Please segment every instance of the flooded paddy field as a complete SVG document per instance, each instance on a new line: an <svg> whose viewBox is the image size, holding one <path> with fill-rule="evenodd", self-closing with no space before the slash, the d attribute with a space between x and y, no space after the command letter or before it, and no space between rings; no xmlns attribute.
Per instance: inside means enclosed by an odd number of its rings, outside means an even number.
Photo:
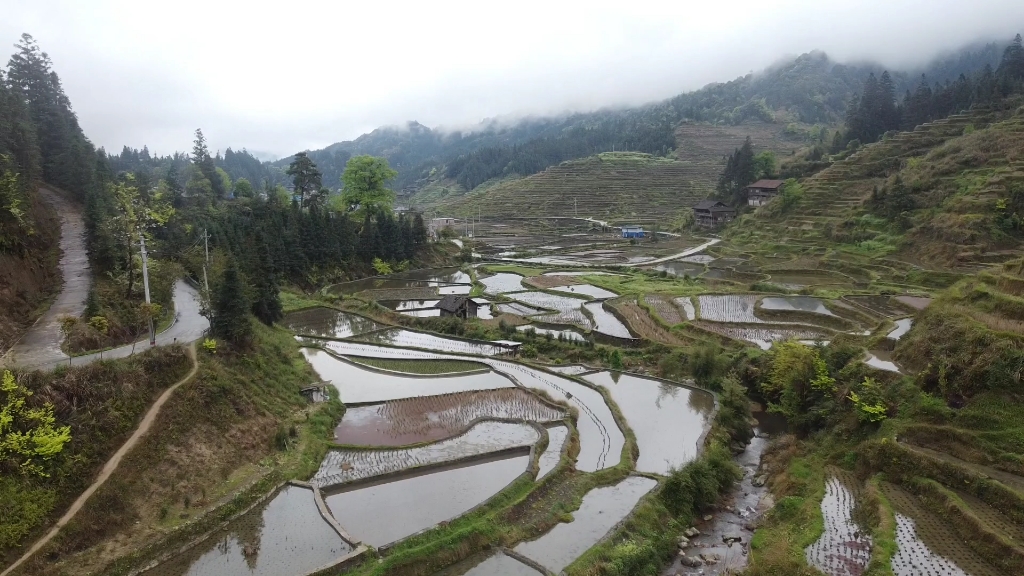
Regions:
<svg viewBox="0 0 1024 576"><path fill-rule="evenodd" d="M460 516L498 493L526 471L530 459L528 455L523 455L416 473L394 480L373 482L326 495L326 503L339 523L355 539L377 547L386 545Z"/></svg>
<svg viewBox="0 0 1024 576"><path fill-rule="evenodd" d="M532 330L537 334L543 337L549 334L555 339L559 339L569 341L583 342L588 339L580 332L570 329L556 329L546 328L530 324L517 326L516 329L523 332L527 332Z"/></svg>
<svg viewBox="0 0 1024 576"><path fill-rule="evenodd" d="M710 322L698 322L696 325L705 330L723 335L733 339L742 340L753 343L763 350L769 350L774 342L792 339L804 341L822 341L830 337L827 333L810 329L794 328L751 327Z"/></svg>
<svg viewBox="0 0 1024 576"><path fill-rule="evenodd" d="M385 328L385 325L365 317L324 307L316 307L289 313L282 319L281 324L289 330L298 334L324 338L345 338Z"/></svg>
<svg viewBox="0 0 1024 576"><path fill-rule="evenodd" d="M644 301L651 310L667 324L671 326L680 323L684 321L680 310L670 298L659 294L648 294L644 296Z"/></svg>
<svg viewBox="0 0 1024 576"><path fill-rule="evenodd" d="M675 304L683 311L684 316L687 321L691 321L696 319L696 309L691 298L689 297L681 297L674 300Z"/></svg>
<svg viewBox="0 0 1024 576"><path fill-rule="evenodd" d="M303 354L321 378L332 383L338 390L343 403L350 404L381 402L403 398L438 395L447 393L510 388L515 385L508 379L494 372L450 376L416 377L397 374L389 374L374 370L366 369L352 363L339 359L324 351L311 348L302 348Z"/></svg>
<svg viewBox="0 0 1024 576"><path fill-rule="evenodd" d="M538 458L538 468L537 479L539 480L543 478L553 471L557 466L564 451L566 442L569 437L569 429L566 425L562 424L547 427L548 441L548 445Z"/></svg>
<svg viewBox="0 0 1024 576"><path fill-rule="evenodd" d="M500 353L504 350L486 342L476 342L443 337L427 333L417 332L400 328L389 328L357 335L357 339L371 343L403 347L420 348L445 352L457 352L466 354L489 355Z"/></svg>
<svg viewBox="0 0 1024 576"><path fill-rule="evenodd" d="M535 320L557 324L574 324L589 330L592 326L590 319L581 310L587 300L565 296L559 296L543 292L518 292L510 296L515 300L534 307L555 310L555 313L549 313L535 316Z"/></svg>
<svg viewBox="0 0 1024 576"><path fill-rule="evenodd" d="M519 544L514 551L537 562L552 572L558 573L578 558L588 549L599 542L613 527L630 513L642 497L656 486L656 481L645 477L630 476L613 486L596 488L587 493L583 498L579 509L572 513L575 520L571 523L560 523L547 533L535 540Z"/></svg>
<svg viewBox="0 0 1024 576"><path fill-rule="evenodd" d="M468 274L456 268L444 268L442 269L428 269L411 271L384 276L373 277L336 284L328 287L328 292L338 295L351 295L366 291L377 291L398 290L414 288L436 288L442 294L457 293L468 293L468 288L463 292L461 286L471 286L472 280Z"/></svg>
<svg viewBox="0 0 1024 576"><path fill-rule="evenodd" d="M872 350L865 353L864 363L874 368L891 372L901 372L899 366L892 361L890 352L882 350Z"/></svg>
<svg viewBox="0 0 1024 576"><path fill-rule="evenodd" d="M808 564L829 576L861 576L870 561L872 542L868 534L871 530L857 525L853 518L853 512L860 489L860 483L848 473L836 470L832 473L826 482L826 489L821 505L824 524L824 531L818 540L805 549L805 554Z"/></svg>
<svg viewBox="0 0 1024 576"><path fill-rule="evenodd" d="M520 291L529 290L529 287L523 285L522 281L524 277L518 274L506 273L498 273L491 276L479 278L479 282L485 286L485 293L494 295Z"/></svg>
<svg viewBox="0 0 1024 576"><path fill-rule="evenodd" d="M488 363L495 369L516 379L521 385L545 391L553 398L559 401L565 401L579 410L577 425L580 441L580 449L577 459L577 469L586 472L591 472L615 466L619 463L625 438L603 396L596 390L572 380L525 366L508 362L492 360Z"/></svg>
<svg viewBox="0 0 1024 576"><path fill-rule="evenodd" d="M576 284L574 285L553 287L552 290L574 294L581 294L596 299L605 299L617 297L619 295L611 291L588 284Z"/></svg>
<svg viewBox="0 0 1024 576"><path fill-rule="evenodd" d="M714 412L715 400L711 393L625 373L603 371L584 375L583 378L608 390L636 436L639 452L636 469L642 472L667 475L672 468L680 467L695 458L698 453L701 439L708 428Z"/></svg>
<svg viewBox="0 0 1024 576"><path fill-rule="evenodd" d="M892 559L891 568L895 576L990 576L1005 575L1005 572L990 565L983 556L971 549L947 522L922 507L916 496L893 484L881 482L882 491L893 506L897 524L896 535L898 550Z"/></svg>
<svg viewBox="0 0 1024 576"><path fill-rule="evenodd" d="M435 574L435 576L541 576L541 572L499 551L500 552L486 552L478 554L466 560Z"/></svg>
<svg viewBox="0 0 1024 576"><path fill-rule="evenodd" d="M529 424L485 421L474 425L464 434L435 443L408 448L370 449L333 449L328 452L311 482L323 489L329 489L357 481L426 466L448 463L516 448L523 448L526 453L540 438L539 432Z"/></svg>
<svg viewBox="0 0 1024 576"><path fill-rule="evenodd" d="M846 296L842 299L851 303L874 316L882 318L892 318L904 316L909 312L906 307L900 304L897 300L890 296L878 295L860 295L856 296Z"/></svg>
<svg viewBox="0 0 1024 576"><path fill-rule="evenodd" d="M895 321L896 326L892 331L887 334L887 338L894 340L898 340L910 330L914 320L910 318L906 318Z"/></svg>
<svg viewBox="0 0 1024 576"><path fill-rule="evenodd" d="M542 276L568 276L572 277L581 276L621 276L623 275L610 272L595 270L591 271L558 271L544 272Z"/></svg>
<svg viewBox="0 0 1024 576"><path fill-rule="evenodd" d="M571 364L573 365L555 366L547 366L548 369L554 372L567 375L577 375L592 371L592 369L580 364Z"/></svg>
<svg viewBox="0 0 1024 576"><path fill-rule="evenodd" d="M527 316L544 313L544 310L516 302L508 302L495 305L499 313L505 313L523 316Z"/></svg>
<svg viewBox="0 0 1024 576"><path fill-rule="evenodd" d="M829 316L836 316L833 312L827 308L820 299L808 296L788 296L784 297L764 297L761 302L761 307L768 310L791 311L807 312Z"/></svg>
<svg viewBox="0 0 1024 576"><path fill-rule="evenodd" d="M223 529L187 552L142 573L147 576L301 576L335 562L354 550L321 516L315 503L312 489L287 486L262 505L231 522Z"/></svg>
<svg viewBox="0 0 1024 576"><path fill-rule="evenodd" d="M670 275L680 277L688 277L695 278L704 274L707 270L704 264L680 260L667 262L655 266L654 270L661 272L665 272Z"/></svg>
<svg viewBox="0 0 1024 576"><path fill-rule="evenodd" d="M602 301L584 303L584 308L589 312L593 318L594 326L592 330L605 334L619 338L628 339L635 339L634 335L630 332L627 326L617 317L606 309Z"/></svg>
<svg viewBox="0 0 1024 576"><path fill-rule="evenodd" d="M765 323L754 314L758 296L754 295L699 295L700 319L716 322L731 323Z"/></svg>
<svg viewBox="0 0 1024 576"><path fill-rule="evenodd" d="M392 310L401 312L403 311L430 308L436 305L439 301L438 299L428 299L424 300L409 300L387 301L380 301L377 303Z"/></svg>
<svg viewBox="0 0 1024 576"><path fill-rule="evenodd" d="M472 422L482 419L509 419L542 422L551 422L565 417L565 412L541 402L537 396L518 388L466 392L393 400L382 404L349 407L335 430L335 442L341 444L379 446L398 446L444 439L463 432Z"/></svg>

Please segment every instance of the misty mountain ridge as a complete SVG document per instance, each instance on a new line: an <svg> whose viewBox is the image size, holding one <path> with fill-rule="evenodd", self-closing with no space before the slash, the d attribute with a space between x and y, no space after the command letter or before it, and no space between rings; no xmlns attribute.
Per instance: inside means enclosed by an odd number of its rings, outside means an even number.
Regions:
<svg viewBox="0 0 1024 576"><path fill-rule="evenodd" d="M781 60L759 72L748 74L729 81L711 83L697 90L640 106L626 107L609 106L593 111L520 118L490 118L468 127L428 127L414 120L400 126L383 126L353 140L334 143L322 149L307 151L324 175L324 182L334 188L350 156L365 154L385 157L399 174L393 183L396 190L413 193L429 181L446 177L465 190L471 190L483 182L508 175L527 176L564 161L619 149L667 156L676 146L672 132L682 121L735 125L751 121L837 125L845 115L847 103L860 91L869 74L877 75L887 69L878 63L839 63L818 50ZM944 83L998 64L1003 43L978 43L939 56L923 68L890 72L899 95L917 88L923 74L929 83ZM286 168L292 157L283 158L272 164L277 170Z"/></svg>

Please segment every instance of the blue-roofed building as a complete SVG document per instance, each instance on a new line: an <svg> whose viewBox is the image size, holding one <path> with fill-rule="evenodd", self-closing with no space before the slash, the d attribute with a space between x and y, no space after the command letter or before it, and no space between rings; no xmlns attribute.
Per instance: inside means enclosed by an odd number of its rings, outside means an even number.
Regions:
<svg viewBox="0 0 1024 576"><path fill-rule="evenodd" d="M622 226L621 229L622 234L622 238L644 238L644 231L642 227L633 225L635 226Z"/></svg>

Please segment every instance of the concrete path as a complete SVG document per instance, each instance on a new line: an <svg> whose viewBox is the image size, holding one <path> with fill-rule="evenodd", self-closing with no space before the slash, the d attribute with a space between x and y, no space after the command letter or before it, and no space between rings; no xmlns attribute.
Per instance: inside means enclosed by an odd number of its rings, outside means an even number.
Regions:
<svg viewBox="0 0 1024 576"><path fill-rule="evenodd" d="M180 279L175 282L173 297L175 317L170 327L157 334L156 341L157 346L178 343L187 343L198 340L209 327L209 320L201 315L199 292L186 282ZM71 361L57 346L57 355L31 354L27 356L9 354L4 359L21 368L50 370L59 365L79 366L88 364L100 359L109 359L124 358L144 351L150 348L148 336L134 344L129 344L105 351L72 357ZM59 328L56 328L57 337L59 341Z"/></svg>
<svg viewBox="0 0 1024 576"><path fill-rule="evenodd" d="M702 252L709 247L718 243L722 240L718 239L713 239L705 243L696 247L688 249L680 253L652 260L630 264L625 264L625 266L634 267L639 267L652 265L667 262Z"/></svg>
<svg viewBox="0 0 1024 576"><path fill-rule="evenodd" d="M59 319L63 315L81 316L85 309L85 305L92 279L85 243L85 228L80 208L76 206L52 190L43 187L39 189L40 195L54 207L61 220L60 250L61 254L59 265L64 284L54 303L0 360L0 365L23 365L28 366L43 365L66 357L60 348L62 338Z"/></svg>
<svg viewBox="0 0 1024 576"><path fill-rule="evenodd" d="M92 484L76 499L65 513L45 535L37 541L15 562L3 571L0 576L7 576L50 541L82 508L86 502L117 468L123 458L151 428L162 407L178 387L188 381L196 374L198 367L194 344L189 346L188 351L193 366L187 375L163 392L146 413L135 431L130 437L113 455L105 464Z"/></svg>

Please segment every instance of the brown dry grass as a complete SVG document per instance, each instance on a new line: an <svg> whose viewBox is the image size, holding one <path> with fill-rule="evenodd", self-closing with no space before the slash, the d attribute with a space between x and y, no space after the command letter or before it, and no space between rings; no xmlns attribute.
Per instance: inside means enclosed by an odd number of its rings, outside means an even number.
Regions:
<svg viewBox="0 0 1024 576"><path fill-rule="evenodd" d="M659 294L648 294L644 296L645 302L664 322L670 326L681 323L685 320L684 319L675 304L664 296Z"/></svg>
<svg viewBox="0 0 1024 576"><path fill-rule="evenodd" d="M649 315L647 311L634 302L613 302L609 303L620 315L625 321L632 332L645 339L672 346L688 346L693 344L694 340L677 333L671 332L663 327Z"/></svg>
<svg viewBox="0 0 1024 576"><path fill-rule="evenodd" d="M551 275L551 276L538 275L524 279L522 283L532 286L536 288L545 289L561 286L575 285L585 283L578 278L580 277Z"/></svg>

